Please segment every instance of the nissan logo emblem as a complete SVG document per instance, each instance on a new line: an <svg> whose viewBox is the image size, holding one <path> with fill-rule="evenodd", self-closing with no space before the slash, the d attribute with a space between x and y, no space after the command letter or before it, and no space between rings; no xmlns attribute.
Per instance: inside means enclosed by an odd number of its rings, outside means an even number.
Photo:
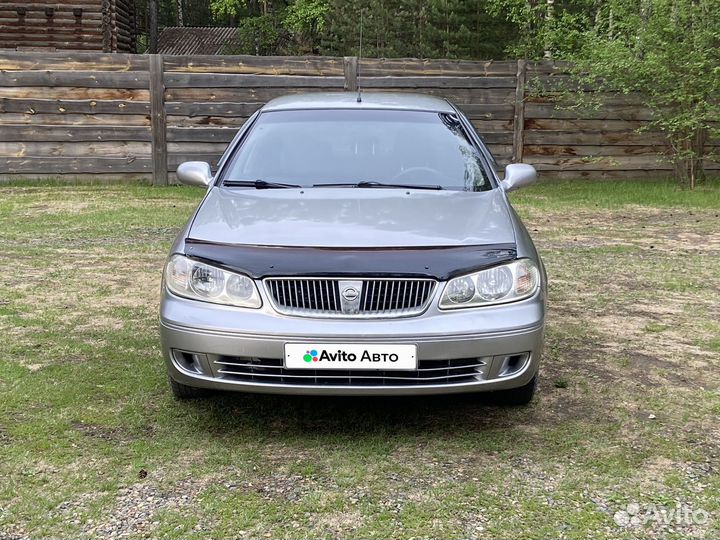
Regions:
<svg viewBox="0 0 720 540"><path fill-rule="evenodd" d="M351 286L344 289L341 294L344 299L348 301L353 301L357 299L359 295L359 291L355 288Z"/></svg>

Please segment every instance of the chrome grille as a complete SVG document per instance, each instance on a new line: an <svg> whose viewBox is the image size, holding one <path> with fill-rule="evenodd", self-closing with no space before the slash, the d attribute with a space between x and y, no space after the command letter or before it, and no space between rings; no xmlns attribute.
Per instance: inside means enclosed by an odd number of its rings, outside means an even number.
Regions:
<svg viewBox="0 0 720 540"><path fill-rule="evenodd" d="M322 317L399 317L419 314L425 310L431 299L437 283L431 279L404 278L388 279L364 278L351 279L339 278L267 278L265 282L267 292L275 309L281 313L290 315Z"/></svg>
<svg viewBox="0 0 720 540"><path fill-rule="evenodd" d="M340 370L288 369L284 367L282 359L226 356L211 356L212 364L217 376L239 382L254 382L272 384L299 385L370 386L402 386L425 385L444 385L478 381L485 378L487 369L493 357L466 358L443 360L419 360L418 369L405 371Z"/></svg>

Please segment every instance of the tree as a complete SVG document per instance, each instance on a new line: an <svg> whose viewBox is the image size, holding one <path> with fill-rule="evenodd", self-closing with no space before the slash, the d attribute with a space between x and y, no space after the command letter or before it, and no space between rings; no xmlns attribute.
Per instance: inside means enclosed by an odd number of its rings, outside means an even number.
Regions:
<svg viewBox="0 0 720 540"><path fill-rule="evenodd" d="M533 58L541 58L547 49L553 58L570 62L570 72L579 89L589 85L603 91L640 94L653 116L647 127L660 130L667 136L677 180L692 188L704 175L703 162L718 157L707 153L706 140L720 136L717 121L720 113L720 0L579 0L554 5L553 16L549 16L548 3L523 0L493 0L496 12L503 11L510 20L525 30L523 39L510 48L512 52ZM577 97L585 97L584 92L576 92Z"/></svg>

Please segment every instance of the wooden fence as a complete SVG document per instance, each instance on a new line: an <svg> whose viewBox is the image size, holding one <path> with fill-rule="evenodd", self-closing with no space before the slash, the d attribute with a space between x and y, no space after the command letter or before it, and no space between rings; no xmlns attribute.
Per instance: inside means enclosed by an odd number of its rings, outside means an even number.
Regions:
<svg viewBox="0 0 720 540"><path fill-rule="evenodd" d="M532 84L563 76L553 64L509 61L484 62L401 59L364 59L321 57L178 56L48 52L44 53L2 52L0 61L0 179L61 177L98 178L152 178L158 184L166 183L180 162L197 158L214 164L239 127L260 106L273 97L293 92L353 90L357 68L364 91L415 91L449 98L467 113L500 162L521 161L535 165L545 177L592 178L668 176L672 165L657 156L664 150L664 138L659 132L636 132L649 118L649 112L639 100L626 96L605 96L604 106L596 111L560 110L550 97L538 97L527 90Z"/></svg>

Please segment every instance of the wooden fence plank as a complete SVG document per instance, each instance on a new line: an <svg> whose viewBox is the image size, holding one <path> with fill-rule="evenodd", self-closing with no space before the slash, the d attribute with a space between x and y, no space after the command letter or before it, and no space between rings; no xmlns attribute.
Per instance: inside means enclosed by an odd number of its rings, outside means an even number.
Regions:
<svg viewBox="0 0 720 540"><path fill-rule="evenodd" d="M638 105L628 105L604 104L597 109L573 107L573 108L564 107L558 104L548 103L537 103L527 102L525 106L525 117L531 119L541 118L564 119L587 119L645 121L651 120L653 116L649 108Z"/></svg>
<svg viewBox="0 0 720 540"><path fill-rule="evenodd" d="M0 155L6 157L86 157L90 156L109 157L121 157L126 156L145 157L150 154L151 147L148 142L120 141L108 141L88 143L84 142L0 142Z"/></svg>
<svg viewBox="0 0 720 540"><path fill-rule="evenodd" d="M179 127L173 128L171 127L167 129L167 140L174 142L218 142L229 143L237 132L237 128L217 128Z"/></svg>
<svg viewBox="0 0 720 540"><path fill-rule="evenodd" d="M590 145L574 145L572 144L560 145L538 144L540 145L525 145L525 156L615 156L638 155L648 155L662 153L663 147L658 145Z"/></svg>
<svg viewBox="0 0 720 540"><path fill-rule="evenodd" d="M515 90L515 77L451 77L447 76L429 77L416 77L412 76L406 77L387 76L383 77L373 77L364 75L361 69L361 83L364 88L374 88L378 89L395 88L411 89L442 88L464 89L465 88L480 89L503 88Z"/></svg>
<svg viewBox="0 0 720 540"><path fill-rule="evenodd" d="M36 99L41 97L44 99L68 99L71 95L73 100L106 100L149 101L149 91L145 89L109 88L84 88L62 87L54 88L46 87L42 88L34 87L0 87L0 98L27 99Z"/></svg>
<svg viewBox="0 0 720 540"><path fill-rule="evenodd" d="M343 88L344 81L343 77L327 77L284 75L256 75L234 74L198 73L188 73L168 72L165 76L165 87L170 88L290 88L296 87L311 88Z"/></svg>
<svg viewBox="0 0 720 540"><path fill-rule="evenodd" d="M181 102L241 102L248 103L255 102L264 103L272 99L283 95L319 91L317 90L328 91L334 89L328 88L307 87L285 88L272 88L167 88L165 97L166 101ZM421 91L425 94L446 98L461 106L468 103L482 104L486 103L501 104L505 103L512 104L514 97L514 88L477 89L445 88L373 88L363 87L365 92L378 91ZM362 77L361 84L364 84L366 78ZM342 86L334 90L342 91Z"/></svg>
<svg viewBox="0 0 720 540"><path fill-rule="evenodd" d="M206 116L249 117L263 105L260 103L208 102L165 102L166 115L180 115L192 117L199 116Z"/></svg>
<svg viewBox="0 0 720 540"><path fill-rule="evenodd" d="M146 102L138 102L123 100L65 100L0 98L0 113L51 114L114 114L118 115L149 114L150 110L150 104Z"/></svg>
<svg viewBox="0 0 720 540"><path fill-rule="evenodd" d="M343 62L341 58L333 57L307 57L259 56L239 55L235 56L183 55L164 55L165 72L218 73L245 74L288 75L343 76Z"/></svg>
<svg viewBox="0 0 720 540"><path fill-rule="evenodd" d="M166 126L166 119L164 103L165 88L163 70L163 56L154 54L150 58L149 82L150 86L152 133L152 160L153 184L163 186L168 185L168 172Z"/></svg>
<svg viewBox="0 0 720 540"><path fill-rule="evenodd" d="M185 127L202 126L213 127L232 126L237 129L244 124L248 117L246 116L204 116L166 115L166 123L168 128L177 127Z"/></svg>
<svg viewBox="0 0 720 540"><path fill-rule="evenodd" d="M4 125L0 124L0 140L13 142L34 141L77 141L81 142L100 141L151 141L151 132L150 127L131 127L121 126L107 127L85 126L56 126Z"/></svg>
<svg viewBox="0 0 720 540"><path fill-rule="evenodd" d="M556 131L563 131L574 130L581 133L586 132L609 131L617 131L625 133L631 133L636 131L643 127L644 123L640 121L634 121L607 119L598 120L592 119L544 119L538 118L530 119L526 118L525 123L525 130Z"/></svg>
<svg viewBox="0 0 720 540"><path fill-rule="evenodd" d="M67 71L47 70L45 71L3 71L0 75L0 87L30 87L37 86L60 87L114 88L148 88L148 76L147 72L129 71Z"/></svg>
<svg viewBox="0 0 720 540"><path fill-rule="evenodd" d="M530 130L524 134L525 144L540 145L566 145L569 141L577 145L665 145L666 138L663 133L653 132L645 132L641 133L618 131L591 131L579 132L575 130L555 131Z"/></svg>
<svg viewBox="0 0 720 540"><path fill-rule="evenodd" d="M667 160L655 155L644 155L640 156L607 156L592 158L584 157L565 157L549 159L545 156L526 156L524 162L534 165L540 170L609 170L613 169L632 170L644 170L648 169L663 170L668 170L673 168L672 164Z"/></svg>
<svg viewBox="0 0 720 540"><path fill-rule="evenodd" d="M471 119L513 119L514 109L513 104L506 104L502 103L498 104L492 103L475 103L473 104L463 104L458 106L465 115Z"/></svg>
<svg viewBox="0 0 720 540"><path fill-rule="evenodd" d="M53 125L82 125L127 126L132 125L141 126L150 124L149 115L92 114L49 114L27 113L5 113L0 116L0 124L40 124L48 126Z"/></svg>
<svg viewBox="0 0 720 540"><path fill-rule="evenodd" d="M22 158L6 158L0 161L0 174L11 174L24 173L47 174L96 173L101 174L123 172L150 172L152 167L151 159L145 157L141 158L132 157L114 158L101 158L97 157L83 158L43 157L24 157Z"/></svg>
<svg viewBox="0 0 720 540"><path fill-rule="evenodd" d="M475 77L498 76L510 76L515 74L516 68L516 61L484 61L444 60L421 60L413 58L377 59L363 58L360 62L361 74L369 76L381 76L385 75L433 77L438 76L470 76Z"/></svg>

